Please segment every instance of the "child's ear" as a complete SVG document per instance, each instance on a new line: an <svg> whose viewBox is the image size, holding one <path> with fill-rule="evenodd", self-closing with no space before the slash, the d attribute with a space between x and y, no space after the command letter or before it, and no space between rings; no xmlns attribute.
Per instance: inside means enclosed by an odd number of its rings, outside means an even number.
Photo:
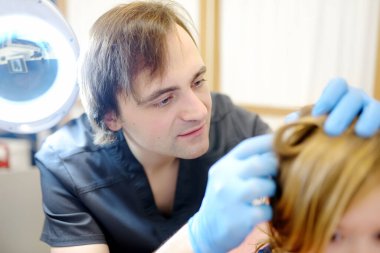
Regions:
<svg viewBox="0 0 380 253"><path fill-rule="evenodd" d="M121 129L122 127L121 121L120 120L117 116L115 112L109 112L105 114L104 119L106 126L112 131L117 131Z"/></svg>

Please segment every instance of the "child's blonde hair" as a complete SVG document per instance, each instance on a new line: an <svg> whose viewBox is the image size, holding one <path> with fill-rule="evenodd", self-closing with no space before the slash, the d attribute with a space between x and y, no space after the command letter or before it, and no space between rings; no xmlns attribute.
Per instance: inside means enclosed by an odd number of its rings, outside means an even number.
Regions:
<svg viewBox="0 0 380 253"><path fill-rule="evenodd" d="M324 117L317 118L309 116L303 116L298 121L284 125L275 132L274 145L274 150L279 159L278 190L277 195L270 201L273 208L273 218L269 225L269 243L273 252L323 252L331 238L341 218L350 205L374 188L380 186L380 135L378 134L370 138L361 138L355 134L353 124L343 135L336 137L328 136L323 129Z"/></svg>

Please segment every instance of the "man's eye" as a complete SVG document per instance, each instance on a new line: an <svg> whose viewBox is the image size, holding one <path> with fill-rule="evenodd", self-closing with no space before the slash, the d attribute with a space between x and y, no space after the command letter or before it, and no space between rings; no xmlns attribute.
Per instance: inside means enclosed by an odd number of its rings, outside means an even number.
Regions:
<svg viewBox="0 0 380 253"><path fill-rule="evenodd" d="M206 80L204 79L200 79L202 80L199 80L194 83L194 87L199 87L203 85Z"/></svg>
<svg viewBox="0 0 380 253"><path fill-rule="evenodd" d="M160 101L154 104L152 104L156 107L163 107L170 103L173 98L172 96L168 96L170 97L165 97L165 98L160 100Z"/></svg>

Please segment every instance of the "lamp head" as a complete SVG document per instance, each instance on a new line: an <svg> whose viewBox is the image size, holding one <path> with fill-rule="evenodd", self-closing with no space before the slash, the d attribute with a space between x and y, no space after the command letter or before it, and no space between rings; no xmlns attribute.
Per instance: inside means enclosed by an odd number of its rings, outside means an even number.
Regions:
<svg viewBox="0 0 380 253"><path fill-rule="evenodd" d="M79 52L79 47L74 33L54 4L47 0L0 0L0 24L7 24L0 27L0 128L14 133L33 133L52 127L66 115L76 100L78 93L78 87L76 81L76 63Z"/></svg>

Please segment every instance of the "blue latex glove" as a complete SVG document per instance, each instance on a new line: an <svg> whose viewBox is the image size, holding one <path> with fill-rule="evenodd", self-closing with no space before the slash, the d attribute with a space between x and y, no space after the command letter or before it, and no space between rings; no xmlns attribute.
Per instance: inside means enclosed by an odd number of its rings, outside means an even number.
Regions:
<svg viewBox="0 0 380 253"><path fill-rule="evenodd" d="M312 115L316 116L328 113L330 113L325 123L324 128L327 134L334 136L339 135L347 129L355 117L359 115L359 119L355 126L355 130L358 135L364 137L369 137L375 134L380 129L380 102L370 97L361 90L353 87L349 87L344 79L337 78L330 81L319 99L313 108Z"/></svg>
<svg viewBox="0 0 380 253"><path fill-rule="evenodd" d="M252 200L262 197L274 196L275 190L275 182L270 178L277 172L277 161L273 153L271 153L272 145L272 135L265 135L263 136L255 137L245 140L232 150L225 156L212 166L209 172L209 176L205 196L199 211L189 220L189 233L191 243L195 252L200 253L223 253L239 245L257 224L271 219L272 215L271 206L264 204L256 206L252 204Z"/></svg>

